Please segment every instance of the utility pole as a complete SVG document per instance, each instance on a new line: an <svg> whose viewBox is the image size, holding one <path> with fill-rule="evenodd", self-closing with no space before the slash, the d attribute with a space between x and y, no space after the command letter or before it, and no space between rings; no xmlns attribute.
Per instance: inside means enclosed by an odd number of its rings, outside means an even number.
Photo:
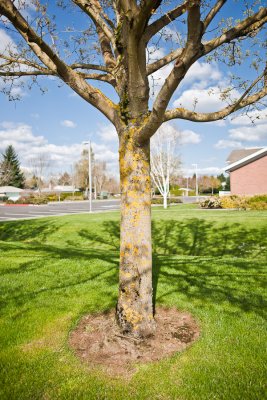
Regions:
<svg viewBox="0 0 267 400"><path fill-rule="evenodd" d="M196 190L196 195L198 198L198 166L197 164L193 164L191 165L195 167L196 182L195 186Z"/></svg>
<svg viewBox="0 0 267 400"><path fill-rule="evenodd" d="M92 171L91 154L91 141L87 141L82 143L85 145L88 145L88 169L89 187L89 211L91 214L92 210Z"/></svg>

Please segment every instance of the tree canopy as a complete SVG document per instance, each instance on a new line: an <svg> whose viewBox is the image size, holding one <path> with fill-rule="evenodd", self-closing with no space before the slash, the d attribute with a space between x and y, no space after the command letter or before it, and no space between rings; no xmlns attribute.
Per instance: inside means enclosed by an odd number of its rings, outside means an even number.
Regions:
<svg viewBox="0 0 267 400"><path fill-rule="evenodd" d="M189 0L181 2L158 0L119 0L111 2L103 0L61 0L52 5L41 1L19 0L15 2L8 0L2 0L0 6L1 22L14 39L16 46L8 45L1 55L0 75L8 81L31 76L35 82L39 76L56 76L72 88L76 93L103 113L119 130L142 115L142 128L137 135L142 141L152 136L161 123L175 118L201 122L217 120L260 101L266 94L266 47L262 30L267 20L267 8L262 6L260 1L241 1L221 0L211 1ZM222 98L227 99L228 105L216 112L200 113L183 107L167 108L171 98L186 76L191 66L202 58L226 64L233 71L221 93ZM149 104L149 89L148 80L153 80L153 74L166 65L170 66L169 73L157 94ZM164 46L166 51L163 57L158 50ZM109 90L105 86L115 89L116 94ZM20 39L16 37L15 32L19 34ZM99 87L95 82L102 82ZM115 101L119 95L119 102Z"/></svg>

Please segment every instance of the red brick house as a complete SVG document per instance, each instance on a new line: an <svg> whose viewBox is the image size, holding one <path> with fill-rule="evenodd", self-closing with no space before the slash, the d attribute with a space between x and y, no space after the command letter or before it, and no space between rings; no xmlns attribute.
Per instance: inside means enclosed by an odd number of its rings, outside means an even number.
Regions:
<svg viewBox="0 0 267 400"><path fill-rule="evenodd" d="M263 148L235 150L229 155L227 160L229 164L225 171L230 174L230 180L231 194L242 195L246 195L267 194L267 147Z"/></svg>

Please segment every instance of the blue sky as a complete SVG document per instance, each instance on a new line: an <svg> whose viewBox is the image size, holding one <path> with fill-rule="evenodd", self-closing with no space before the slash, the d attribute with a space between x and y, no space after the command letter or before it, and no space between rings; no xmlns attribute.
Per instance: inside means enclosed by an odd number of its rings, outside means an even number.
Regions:
<svg viewBox="0 0 267 400"><path fill-rule="evenodd" d="M8 101L4 94L0 94L1 109L0 116L0 152L3 152L8 144L14 145L22 164L26 168L30 168L31 159L44 152L50 160L50 165L48 173L52 175L58 172L70 171L73 165L79 157L82 150L82 141L91 139L97 160L106 161L111 174L118 174L118 142L115 131L111 124L95 109L54 78L41 78L40 83L48 89L43 96L36 85L30 90L26 88L14 88L22 97L20 101L12 102ZM185 175L191 175L194 171L193 163L197 163L201 174L219 174L225 165L225 161L231 150L246 147L259 147L266 146L267 132L267 112L264 108L258 113L252 111L250 115L254 120L259 114L261 119L256 119L254 125L247 116L232 116L223 121L200 124L183 121L176 121L171 123L179 133L179 139L177 151L182 161L182 169ZM208 112L222 108L226 103L221 100L217 88L227 86L229 72L224 66L214 62L209 64L202 60L196 63L189 71L184 83L174 95L170 105L193 109L194 98L198 99L196 111ZM3 51L7 43L12 43L15 47L14 38L0 26L0 51ZM170 65L157 72L155 76L159 85L170 70ZM154 58L161 57L167 50L160 46L153 54ZM0 88L5 84L0 82Z"/></svg>

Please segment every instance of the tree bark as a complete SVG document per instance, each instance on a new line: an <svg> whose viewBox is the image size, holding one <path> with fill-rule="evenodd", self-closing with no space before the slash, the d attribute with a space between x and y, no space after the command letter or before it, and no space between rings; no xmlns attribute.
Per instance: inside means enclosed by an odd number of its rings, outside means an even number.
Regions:
<svg viewBox="0 0 267 400"><path fill-rule="evenodd" d="M139 337L146 337L152 335L155 330L155 323L153 315L152 290L152 257L151 234L151 195L150 172L150 147L149 142L139 145L135 143L133 137L135 132L134 129L127 129L120 138L120 167L121 189L121 235L120 258L119 294L116 313L118 322L123 332Z"/></svg>

